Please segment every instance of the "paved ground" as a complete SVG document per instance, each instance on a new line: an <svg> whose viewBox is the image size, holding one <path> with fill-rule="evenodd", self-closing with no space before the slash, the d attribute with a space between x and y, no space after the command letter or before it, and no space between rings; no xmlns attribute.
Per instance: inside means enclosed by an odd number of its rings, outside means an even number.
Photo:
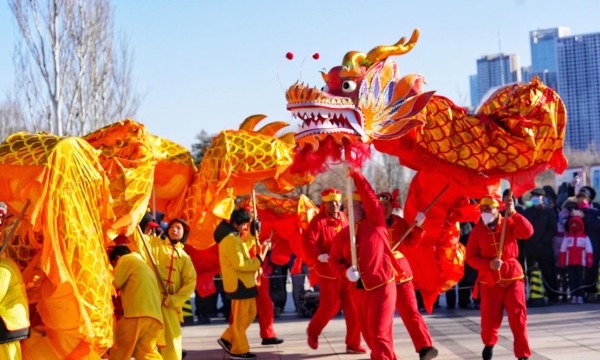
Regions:
<svg viewBox="0 0 600 360"><path fill-rule="evenodd" d="M564 304L540 308L529 308L529 333L530 343L533 353L531 359L577 360L587 360L600 359L600 304L591 304L577 305ZM344 353L345 324L342 317L337 317L330 322L319 339L320 345L318 350L312 350L307 346L305 331L308 323L308 319L300 319L291 314L284 313L280 318L276 319L275 328L279 337L285 339L284 343L278 346L261 346L258 325L255 321L248 331L251 349L261 360L340 359L369 359L364 355L349 355ZM434 342L440 353L437 359L444 360L469 359L481 359L482 344L479 335L479 310L447 310L442 308L425 317L430 329ZM223 319L217 319L210 325L187 326L183 328L184 347L188 352L187 360L229 359L216 342L226 325ZM396 353L400 359L418 359L400 318L396 317L394 324L394 340ZM494 350L494 360L514 359L512 352L512 336L505 316L500 333L500 340Z"/></svg>

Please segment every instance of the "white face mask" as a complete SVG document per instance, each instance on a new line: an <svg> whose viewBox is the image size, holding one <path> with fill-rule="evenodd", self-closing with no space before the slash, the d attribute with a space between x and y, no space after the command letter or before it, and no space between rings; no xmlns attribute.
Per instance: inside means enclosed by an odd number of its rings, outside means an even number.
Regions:
<svg viewBox="0 0 600 360"><path fill-rule="evenodd" d="M482 212L481 215L481 219L486 225L489 224L495 220L494 215L491 213L486 212Z"/></svg>

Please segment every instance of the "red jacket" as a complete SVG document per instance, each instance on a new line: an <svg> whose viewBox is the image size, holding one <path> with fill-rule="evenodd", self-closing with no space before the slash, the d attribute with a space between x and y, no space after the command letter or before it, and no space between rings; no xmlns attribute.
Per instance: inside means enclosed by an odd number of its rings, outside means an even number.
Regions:
<svg viewBox="0 0 600 360"><path fill-rule="evenodd" d="M390 247L393 247L400 239L410 226L402 217L393 214L388 222L387 220L388 228L388 239ZM408 261L401 251L395 250L394 254L397 264L396 282L401 283L412 280L413 276L412 270ZM423 235L423 228L419 227L414 227L413 229L402 242L398 249L401 249L405 247L414 247L418 246L422 239Z"/></svg>
<svg viewBox="0 0 600 360"><path fill-rule="evenodd" d="M321 254L329 254L334 237L344 228L348 225L346 216L341 212L338 220L330 216L322 209L310 222L307 229L303 234L303 253L304 259L308 266L318 274L318 276L331 279L337 278L335 274L328 263L319 262L317 258Z"/></svg>
<svg viewBox="0 0 600 360"><path fill-rule="evenodd" d="M585 233L585 227L582 218L575 216L568 220L568 234L566 234L562 241L560 249L560 258L559 263L560 267L571 266L580 266L593 267L593 249L590 238Z"/></svg>
<svg viewBox="0 0 600 360"><path fill-rule="evenodd" d="M517 239L529 239L533 233L533 228L530 222L524 217L517 212L507 219L500 215L500 220L494 231L481 221L475 226L471 232L467 243L466 258L467 263L478 271L479 277L479 282L490 286L503 282L509 282L524 278L523 270L517 259L518 255L518 250ZM494 270L490 269L490 264L493 259L497 257L498 247L501 241L501 234L504 221L507 221L505 236L501 257L503 264L499 270Z"/></svg>
<svg viewBox="0 0 600 360"><path fill-rule="evenodd" d="M384 211L379 202L375 193L362 174L353 171L351 175L354 180L356 190L359 194L364 208L365 217L357 226L356 237L358 270L360 274L360 280L366 291L372 290L390 282L394 281L395 273L391 250L388 243L388 233L384 215ZM335 238L330 255L330 263L338 277L346 278L346 270L351 264L351 258L349 234L349 227L345 227Z"/></svg>

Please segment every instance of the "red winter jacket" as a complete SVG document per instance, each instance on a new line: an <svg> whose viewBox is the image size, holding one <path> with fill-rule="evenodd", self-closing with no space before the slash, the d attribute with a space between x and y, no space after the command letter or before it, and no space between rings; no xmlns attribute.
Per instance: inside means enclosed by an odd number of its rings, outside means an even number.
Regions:
<svg viewBox="0 0 600 360"><path fill-rule="evenodd" d="M559 265L560 267L571 266L578 266L593 267L593 250L590 238L584 233L584 227L582 219L578 217L574 217L569 220L569 233L565 235L561 244Z"/></svg>

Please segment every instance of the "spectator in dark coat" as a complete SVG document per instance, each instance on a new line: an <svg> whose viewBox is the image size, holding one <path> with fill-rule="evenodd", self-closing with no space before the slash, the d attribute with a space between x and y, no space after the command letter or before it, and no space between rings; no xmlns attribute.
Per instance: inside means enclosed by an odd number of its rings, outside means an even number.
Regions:
<svg viewBox="0 0 600 360"><path fill-rule="evenodd" d="M525 209L523 214L529 221L533 225L534 233L525 244L526 260L528 277L536 264L542 274L549 303L556 303L559 296L553 246L553 239L557 229L557 215L554 210L544 206L544 197L545 193L543 189L537 188L531 191L531 195L532 207Z"/></svg>

